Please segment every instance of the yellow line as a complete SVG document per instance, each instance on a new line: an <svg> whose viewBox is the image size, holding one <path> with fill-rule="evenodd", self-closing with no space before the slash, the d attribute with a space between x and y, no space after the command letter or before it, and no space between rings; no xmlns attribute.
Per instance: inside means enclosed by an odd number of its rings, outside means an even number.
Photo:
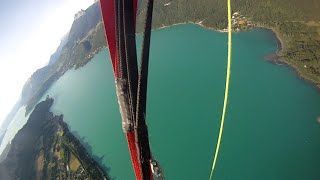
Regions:
<svg viewBox="0 0 320 180"><path fill-rule="evenodd" d="M210 176L209 180L213 179L212 178L215 167L217 160L218 155L221 142L222 135L223 131L224 124L226 111L228 99L229 85L230 78L231 60L232 42L232 38L231 19L231 0L227 0L228 2L228 56L227 71L225 89L224 102L223 106L223 110L221 120L220 129L215 153L213 162Z"/></svg>

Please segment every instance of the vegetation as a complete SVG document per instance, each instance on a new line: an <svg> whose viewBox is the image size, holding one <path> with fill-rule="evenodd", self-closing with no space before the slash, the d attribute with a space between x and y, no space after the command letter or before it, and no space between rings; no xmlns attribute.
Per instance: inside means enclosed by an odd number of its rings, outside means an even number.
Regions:
<svg viewBox="0 0 320 180"><path fill-rule="evenodd" d="M107 169L102 167L92 158L87 150L75 136L69 131L67 126L63 121L63 115L55 116L49 111L54 99L48 98L44 101L39 103L31 114L26 125L19 131L13 140L9 151L3 162L0 163L0 179L59 179L63 180L82 179L110 179L106 172Z"/></svg>
<svg viewBox="0 0 320 180"><path fill-rule="evenodd" d="M306 0L302 1L298 0L274 0L264 1L254 0L249 2L248 0L243 0L241 1L235 1L234 7L238 10L246 14L261 26L271 28L275 30L282 42L282 49L279 53L280 59L292 66L304 77L319 85L320 83L320 8L320 1L314 0Z"/></svg>

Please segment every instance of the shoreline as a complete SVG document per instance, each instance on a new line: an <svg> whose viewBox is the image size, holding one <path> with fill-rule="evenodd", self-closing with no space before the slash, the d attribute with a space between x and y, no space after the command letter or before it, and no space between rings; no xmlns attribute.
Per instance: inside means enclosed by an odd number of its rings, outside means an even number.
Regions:
<svg viewBox="0 0 320 180"><path fill-rule="evenodd" d="M285 49L284 43L280 36L279 32L274 28L272 27L268 27L260 25L257 27L270 30L273 35L275 38L277 45L277 52L276 52L279 56L279 53Z"/></svg>
<svg viewBox="0 0 320 180"><path fill-rule="evenodd" d="M269 62L273 63L277 65L287 65L295 71L299 78L304 80L310 82L315 85L320 89L320 83L314 80L301 72L299 68L295 65L284 59L282 55L281 54L282 52L285 48L285 44L283 39L281 39L281 36L277 29L274 27L265 26L260 24L256 24L252 29L256 29L260 28L262 29L269 30L272 35L275 39L277 46L276 51L273 53L266 56L265 55L265 60ZM215 32L222 33L227 33L227 31L220 29L216 29L212 27L204 25L201 21L196 22L190 21L186 21L184 22L176 23L169 25L164 25L164 24L160 27L158 27L151 30L155 31L170 27L179 25L192 24L199 26L205 29L211 30ZM100 52L100 51L105 48L98 48L100 49L92 53L90 58L86 59L86 63L83 64L83 65L76 68L75 69L81 68L83 66L92 59L93 56ZM135 33L138 35L142 33L143 32L138 32L140 33ZM236 33L243 32L243 30L238 32L233 32Z"/></svg>
<svg viewBox="0 0 320 180"><path fill-rule="evenodd" d="M298 67L294 64L289 61L285 60L281 55L282 52L285 48L284 42L276 28L272 27L265 27L260 25L259 27L262 28L267 29L271 31L275 37L277 45L277 50L274 55L276 55L276 58L274 59L266 59L273 63L279 65L286 65L294 70L298 78L303 80L312 85L317 87L318 90L320 90L320 83L313 79L309 77L305 74L301 72L300 68Z"/></svg>
<svg viewBox="0 0 320 180"><path fill-rule="evenodd" d="M202 21L197 22L187 21L188 22L176 23L175 23L171 25L164 25L164 23L161 27L155 28L152 30L154 31L162 29L167 28L174 26L180 25L191 24L197 25L206 29L212 30L216 32L222 33L226 33L228 32L220 29L216 29L208 26L206 26L202 24ZM139 32L138 34L140 34Z"/></svg>
<svg viewBox="0 0 320 180"><path fill-rule="evenodd" d="M316 86L317 90L320 91L320 83L314 80L303 73L302 73L298 67L289 61L285 60L281 55L282 52L285 48L285 46L282 38L278 31L273 27L269 27L261 25L260 25L257 27L270 30L275 38L277 45L277 51L273 54L268 55L264 58L268 61L277 65L285 65L292 69L295 73L297 78L298 78L313 86ZM271 56L271 58L266 57L268 56Z"/></svg>
<svg viewBox="0 0 320 180"><path fill-rule="evenodd" d="M314 84L319 91L320 89L320 83L301 72L299 68L295 65L284 59L283 58L281 54L285 47L284 41L281 37L281 36L275 27L270 27L259 24L251 29L255 29L259 28L269 30L273 35L276 41L277 47L276 51L273 53L266 56L265 55L265 60L268 61L277 65L286 65L294 70L298 78L301 79L314 86ZM186 24L194 24L206 29L221 33L227 33L226 31L213 28L202 24L202 21L196 22L188 21L186 22L181 23L177 23L170 25L166 25L168 26L163 25L162 27L156 28L153 30L158 30L169 27L174 26ZM239 31L242 32L244 31Z"/></svg>

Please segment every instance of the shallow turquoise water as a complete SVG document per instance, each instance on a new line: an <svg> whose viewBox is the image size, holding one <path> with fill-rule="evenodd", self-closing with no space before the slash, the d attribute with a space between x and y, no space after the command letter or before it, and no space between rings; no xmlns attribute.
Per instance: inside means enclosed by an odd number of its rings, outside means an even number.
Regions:
<svg viewBox="0 0 320 180"><path fill-rule="evenodd" d="M320 113L320 95L317 89L297 77L292 69L286 66L274 65L264 60L264 56L276 51L276 42L270 31L259 29L256 30L234 34L233 45L233 60L231 76L230 97L220 154L214 177L218 179L320 179L320 126L316 120ZM195 25L187 24L154 31L152 37L147 115L152 151L163 167L167 179L181 180L196 179L208 179L215 147L222 108L225 78L227 47L227 35L207 30ZM53 85L47 93L55 98L55 103L52 109L56 113L63 113L67 122L73 131L77 131L92 146L93 154L99 156L104 156L103 162L110 168L111 176L117 179L134 179L133 172L125 138L121 128L121 123L115 90L113 74L107 49L98 54L84 67L78 70L68 72Z"/></svg>

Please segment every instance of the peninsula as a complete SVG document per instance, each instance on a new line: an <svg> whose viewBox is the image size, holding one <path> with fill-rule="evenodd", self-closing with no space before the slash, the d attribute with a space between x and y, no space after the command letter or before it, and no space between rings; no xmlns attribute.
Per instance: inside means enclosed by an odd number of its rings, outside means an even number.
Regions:
<svg viewBox="0 0 320 180"><path fill-rule="evenodd" d="M91 156L86 149L81 143L69 130L66 123L63 122L63 115L55 116L50 110L54 100L48 97L45 101L43 101L36 105L27 122L21 130L16 135L12 141L8 152L0 163L0 179L4 179L8 180L15 179L59 179L63 180L82 179L90 179L94 180L99 179L110 179L106 171L106 168L101 167Z"/></svg>

